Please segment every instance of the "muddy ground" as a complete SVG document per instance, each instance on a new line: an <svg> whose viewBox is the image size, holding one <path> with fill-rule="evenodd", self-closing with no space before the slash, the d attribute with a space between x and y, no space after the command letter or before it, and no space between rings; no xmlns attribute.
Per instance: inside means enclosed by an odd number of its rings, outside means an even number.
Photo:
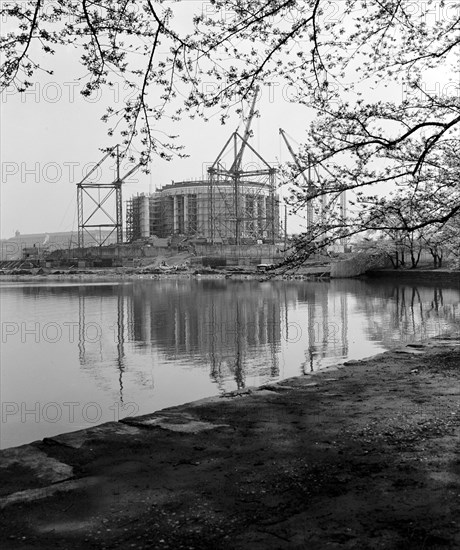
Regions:
<svg viewBox="0 0 460 550"><path fill-rule="evenodd" d="M51 548L76 549L226 549L230 550L303 549L395 549L408 550L460 548L460 340L451 338L416 347L409 346L364 361L350 362L339 369L287 380L257 390L204 401L39 442L15 451L0 452L0 547L4 549Z"/></svg>

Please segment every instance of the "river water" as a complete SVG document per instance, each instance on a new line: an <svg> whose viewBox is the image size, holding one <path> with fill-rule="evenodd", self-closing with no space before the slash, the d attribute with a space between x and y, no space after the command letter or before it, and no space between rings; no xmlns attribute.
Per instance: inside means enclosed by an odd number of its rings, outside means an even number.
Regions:
<svg viewBox="0 0 460 550"><path fill-rule="evenodd" d="M1 283L0 288L2 333L0 393L2 405L0 429L0 447L4 448L138 414L142 414L224 392L312 372L345 360L367 357L403 343L417 342L448 332L460 332L460 288L453 285L425 285L398 281L334 280L330 282L276 281L271 282L186 279L87 282Z"/></svg>

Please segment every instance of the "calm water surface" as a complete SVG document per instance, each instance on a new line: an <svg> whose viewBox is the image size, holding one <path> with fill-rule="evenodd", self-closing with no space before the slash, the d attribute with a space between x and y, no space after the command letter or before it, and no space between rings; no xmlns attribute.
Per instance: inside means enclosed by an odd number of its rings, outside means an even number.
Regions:
<svg viewBox="0 0 460 550"><path fill-rule="evenodd" d="M180 280L142 280L101 283L1 283L0 288L2 332L0 394L2 405L0 429L0 447L5 448L135 414L144 414L166 407L229 391L311 372L347 359L356 359L376 354L398 344L418 341L460 328L460 290L458 286L425 286L411 283L346 280L327 282L269 282L268 281Z"/></svg>

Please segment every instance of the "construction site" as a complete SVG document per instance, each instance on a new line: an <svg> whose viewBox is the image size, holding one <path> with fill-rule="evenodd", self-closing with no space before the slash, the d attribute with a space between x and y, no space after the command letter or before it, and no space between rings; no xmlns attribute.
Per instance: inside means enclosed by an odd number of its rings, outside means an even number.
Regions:
<svg viewBox="0 0 460 550"><path fill-rule="evenodd" d="M287 234L280 221L280 199L276 191L276 171L249 142L251 134L251 123L255 113L256 96L253 101L243 134L236 131L232 133L207 171L207 177L171 183L160 187L154 193L133 195L126 202L125 225L122 218L122 183L139 165L123 177L118 171L116 181L106 187L82 181L78 185L79 234L78 249L79 264L92 262L95 255L107 265L127 265L131 262L145 265L163 263L173 254L184 253L186 258L193 257L199 263L210 266L243 265L279 262L284 258ZM116 243L105 247L105 241L95 241L89 232L100 229L116 235ZM113 216L105 205L111 195L116 196ZM118 148L112 154L119 155ZM107 198L101 196L101 189Z"/></svg>
<svg viewBox="0 0 460 550"><path fill-rule="evenodd" d="M249 143L252 136L251 124L255 115L256 93L251 104L243 132L235 131L230 135L203 177L158 186L154 192L136 194L123 202L122 190L128 188L129 177L138 170L146 168L141 161L122 175L121 164L124 156L118 144L104 155L77 185L77 202L78 234L71 236L68 245L56 247L51 250L40 242L23 249L22 257L14 257L15 261L26 260L34 267L65 265L78 268L95 267L133 267L168 265L172 256L181 254L182 260L211 267L273 265L283 262L289 252L288 217L287 205L278 192L276 163L270 163ZM301 167L284 130L280 128L279 133L291 156L306 189L310 191L319 175L310 167ZM94 174L111 161L115 163L113 170L115 177L107 181L94 180ZM315 222L313 201L309 201L305 213L304 230L308 230ZM344 193L340 203L341 212L345 216L345 198Z"/></svg>

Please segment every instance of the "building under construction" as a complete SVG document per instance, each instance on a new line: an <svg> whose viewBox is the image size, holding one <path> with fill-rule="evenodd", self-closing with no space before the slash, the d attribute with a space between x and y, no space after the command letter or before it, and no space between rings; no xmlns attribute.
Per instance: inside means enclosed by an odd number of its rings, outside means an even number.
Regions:
<svg viewBox="0 0 460 550"><path fill-rule="evenodd" d="M230 136L214 163L208 170L208 179L183 181L164 186L152 194L134 196L127 202L127 216L126 225L128 242L153 236L164 238L174 235L181 235L205 239L209 243L243 244L256 243L274 243L280 237L279 210L279 199L275 191L276 169L269 165L263 158L249 143L251 121L254 115L256 96L252 104L245 131L243 137L236 131ZM245 153L251 153L252 160L250 164L243 163Z"/></svg>
<svg viewBox="0 0 460 550"><path fill-rule="evenodd" d="M123 234L122 207L122 185L133 172L143 165L142 160L122 176L121 161L124 157L118 145L107 151L105 155L85 176L77 185L78 223L78 249L84 249L89 245L100 249L116 236L116 244L128 243L153 237L166 238L175 236L198 243L239 245L248 244L274 244L284 236L284 247L287 242L287 204L284 205L284 220L282 232L280 221L280 200L276 190L276 170L249 143L250 129L257 97L256 91L251 107L244 134L233 132L208 171L207 178L177 182L162 187L153 193L134 196L127 201L126 216L126 235ZM320 168L330 174L329 169L308 155L307 166L303 166L292 148L284 130L279 129L293 160L307 193L306 224L302 231L312 231L317 223L323 221L327 212L337 212L337 206L344 226L346 222L346 203L345 192L337 194L327 203L320 187L321 179ZM111 174L111 181L100 181L92 175L111 159L115 160L115 178Z"/></svg>
<svg viewBox="0 0 460 550"><path fill-rule="evenodd" d="M269 187L257 182L250 181L238 184L240 188L236 191L232 182L219 182L214 185L203 180L178 182L163 187L156 192L149 195L136 195L129 200L127 210L127 240L131 241L152 236L167 237L176 234L204 238L209 242L235 244L253 243L258 241L271 242L278 238L279 228L279 205L276 197ZM238 214L235 210L235 195L238 195Z"/></svg>

